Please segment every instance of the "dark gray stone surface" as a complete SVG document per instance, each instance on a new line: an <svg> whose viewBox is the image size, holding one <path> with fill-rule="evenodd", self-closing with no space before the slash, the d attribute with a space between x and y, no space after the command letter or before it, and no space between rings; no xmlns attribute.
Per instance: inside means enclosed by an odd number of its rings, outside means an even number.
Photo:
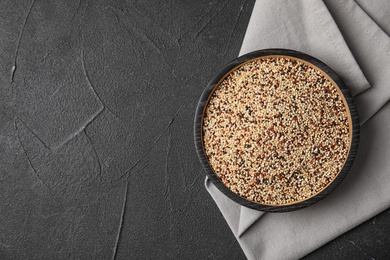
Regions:
<svg viewBox="0 0 390 260"><path fill-rule="evenodd" d="M193 117L198 98L210 78L225 64L237 56L254 1L71 1L35 0L25 1L3 0L0 6L0 259L245 259L244 255L216 206L203 187L204 173L197 159L193 143ZM309 255L305 259L352 259L389 258L390 213L387 211Z"/></svg>

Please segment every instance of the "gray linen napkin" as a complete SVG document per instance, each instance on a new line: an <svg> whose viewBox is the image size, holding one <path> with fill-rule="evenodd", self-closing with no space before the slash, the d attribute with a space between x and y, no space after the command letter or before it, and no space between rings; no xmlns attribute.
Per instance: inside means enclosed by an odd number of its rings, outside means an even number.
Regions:
<svg viewBox="0 0 390 260"><path fill-rule="evenodd" d="M390 154L389 132L390 128L390 105L386 105L375 117L362 126L361 143L356 161L350 173L343 183L335 192L319 203L308 208L297 212L273 214L260 212L240 206L226 197L206 178L206 187L214 199L248 258L253 259L288 259L301 257L385 209L390 206L390 189L383 184L390 180L390 164L386 159ZM378 25L379 18L375 22L353 1L343 2L345 6L335 1L327 1L326 3L346 39L345 43L326 6L320 1L260 1L256 2L240 54L257 49L271 47L283 47L303 51L321 59L333 68L343 79L356 97L362 124L376 113L389 99L389 78L384 71L390 71L389 38ZM347 47L347 43L373 87L369 89L365 79ZM302 43L294 37L287 39L276 39L282 35L293 35L294 30L305 36ZM348 28L356 26L348 19L353 17L355 23L360 22L365 28ZM346 59L340 64L336 52L345 53ZM283 14L283 20L273 19L270 14ZM375 47L372 58L366 60L368 53ZM381 72L371 71L371 67L377 68ZM337 52L335 45L328 47L337 40ZM320 40L309 40L318 36ZM328 29L328 36L322 35ZM363 41L357 45L355 41ZM326 21L319 24L317 21ZM348 69L345 64L349 64Z"/></svg>

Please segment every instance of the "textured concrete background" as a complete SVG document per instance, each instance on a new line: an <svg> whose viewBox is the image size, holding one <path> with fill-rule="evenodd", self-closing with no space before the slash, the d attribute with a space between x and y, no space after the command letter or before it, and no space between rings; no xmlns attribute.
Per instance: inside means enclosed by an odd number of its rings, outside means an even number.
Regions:
<svg viewBox="0 0 390 260"><path fill-rule="evenodd" d="M4 0L0 4L0 212L0 259L245 259L244 255L214 203L203 187L204 173L196 156L193 141L193 117L197 101L208 80L226 63L238 55L254 1L87 1L69 0L65 1L35 0L24 1ZM305 259L382 259L390 257L390 211L388 210L309 255Z"/></svg>

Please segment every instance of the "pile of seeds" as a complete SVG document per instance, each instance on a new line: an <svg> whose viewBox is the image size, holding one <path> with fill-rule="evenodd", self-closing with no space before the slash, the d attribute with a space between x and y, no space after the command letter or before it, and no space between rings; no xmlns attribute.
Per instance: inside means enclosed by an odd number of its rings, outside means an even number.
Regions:
<svg viewBox="0 0 390 260"><path fill-rule="evenodd" d="M215 89L204 112L203 125L203 139L205 152L210 165L214 172L227 187L235 193L246 199L260 204L273 205L293 204L309 198L319 193L332 182L342 168L346 160L350 146L350 128L346 106L341 95L332 81L325 77L323 72L314 66L295 58L276 56L271 56L250 61L230 72Z"/></svg>

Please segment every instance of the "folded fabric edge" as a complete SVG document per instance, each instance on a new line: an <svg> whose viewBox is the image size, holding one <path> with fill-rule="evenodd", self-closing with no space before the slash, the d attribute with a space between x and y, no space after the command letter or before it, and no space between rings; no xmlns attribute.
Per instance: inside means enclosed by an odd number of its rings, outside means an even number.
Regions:
<svg viewBox="0 0 390 260"><path fill-rule="evenodd" d="M240 215L240 206L239 204L234 202L229 198L223 194L222 193L216 186L212 184L211 180L207 177L206 176L204 184L206 189L209 193L217 205L228 225L232 231L235 237L238 238L239 223ZM219 196L215 195L219 194Z"/></svg>
<svg viewBox="0 0 390 260"><path fill-rule="evenodd" d="M331 14L326 6L321 0L316 3L321 6L319 8L314 5L313 1L309 1L316 12L318 16L322 17L322 24L326 27L328 23L333 23L333 29L339 31L339 37L333 38L335 46L345 46L344 51L344 56L348 58L349 62L344 61L344 70L348 71L349 77L344 76L343 79L350 90L352 97L370 88L370 84L366 78L355 58L349 48L344 38L339 29L339 27L333 19ZM264 8L261 4L265 4L261 1L256 1L252 13L243 41L239 54L239 56L261 49L271 48L271 45L265 43L261 41L254 42L252 34L260 34L262 35L266 32L258 32L259 30L258 26L261 21L256 17L261 17L265 14L261 12ZM341 67L334 64L332 65L326 55L316 55L318 50L323 48L309 48L306 46L296 42L292 44L294 46L289 46L282 42L271 39L272 45L272 48L285 48L303 52L313 56L323 61L336 71ZM352 73L351 69L353 66L356 72ZM329 37L333 34L327 30ZM288 7L288 1L283 3ZM348 78L353 78L353 80L349 80ZM296 6L295 2L292 6Z"/></svg>
<svg viewBox="0 0 390 260"><path fill-rule="evenodd" d="M390 37L390 27L388 22L379 18L384 18L375 16L375 11L376 11L380 10L384 13L386 13L387 10L385 6L380 5L383 4L388 0L381 0L384 2L383 3L378 3L381 1L369 1L369 2L362 0L354 0L356 3L367 15L369 17L375 22L380 29ZM386 10L381 10L381 8L381 7L385 7ZM375 8L379 8L377 9L375 10Z"/></svg>
<svg viewBox="0 0 390 260"><path fill-rule="evenodd" d="M238 237L240 237L254 224L266 213L264 212L248 208L244 206L240 206L240 216L238 230Z"/></svg>
<svg viewBox="0 0 390 260"><path fill-rule="evenodd" d="M342 3L335 1L324 1L328 9L339 26L349 47L355 58L372 87L354 96L355 101L358 107L359 115L362 124L370 118L386 104L390 99L390 93L387 88L388 78L387 70L390 51L390 40L388 36L355 1L351 0Z"/></svg>
<svg viewBox="0 0 390 260"><path fill-rule="evenodd" d="M241 237L247 230L265 214L265 212L260 211L248 208L237 203L233 201L222 193L211 181L207 176L204 184L206 189L210 194L217 204L217 205L223 214L229 226L232 230L234 234L237 238ZM233 217L237 219L236 223L229 223L228 219L233 219L231 218L226 218L225 214L227 214L222 211L227 208L231 209L231 205L236 205L236 212ZM224 201L216 201L216 196L212 195L219 192L224 199ZM231 210L227 213L231 214ZM222 204L226 206L222 207Z"/></svg>

